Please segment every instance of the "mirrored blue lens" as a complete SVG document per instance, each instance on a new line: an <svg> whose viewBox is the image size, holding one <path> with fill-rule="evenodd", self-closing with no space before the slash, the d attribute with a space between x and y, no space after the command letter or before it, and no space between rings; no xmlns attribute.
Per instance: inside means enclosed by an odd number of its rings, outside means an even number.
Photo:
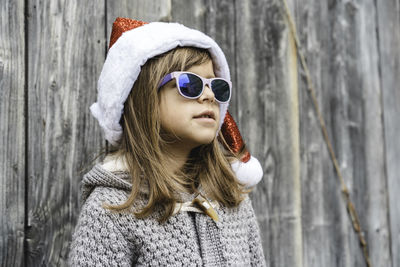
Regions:
<svg viewBox="0 0 400 267"><path fill-rule="evenodd" d="M181 93L186 96L191 98L195 97L199 97L202 91L203 85L202 80L198 77L192 74L181 74L179 77L179 85Z"/></svg>

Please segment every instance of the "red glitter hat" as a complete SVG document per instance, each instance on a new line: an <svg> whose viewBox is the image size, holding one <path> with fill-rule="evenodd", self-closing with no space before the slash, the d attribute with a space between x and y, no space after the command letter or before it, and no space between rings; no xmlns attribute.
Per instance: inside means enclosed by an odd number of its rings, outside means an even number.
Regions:
<svg viewBox="0 0 400 267"><path fill-rule="evenodd" d="M175 27L171 33L176 34L176 37L172 37L168 36L168 42L173 38L177 38L181 44L180 45L196 46L200 47L197 42L198 38L207 43L213 48L208 48L213 56L213 62L220 71L225 71L220 75L229 75L229 69L225 58L222 51L212 39L204 35L196 36L197 39L192 40L189 36L195 31L187 28L182 29L183 25L163 23L158 22L150 23L132 19L118 17L113 24L112 31L110 38L109 49L117 42L124 33L147 24L147 30L137 34L143 38L153 33L154 42L164 43L166 41L157 35L154 35L154 31L163 31L167 27ZM228 145L230 150L234 153L241 156L240 161L233 163L232 167L238 179L249 187L253 186L261 180L262 176L262 169L260 164L256 158L252 157L246 149L242 138L238 128L234 120L227 110L227 106L221 110L221 116L225 115L224 119L220 121L220 127L222 134ZM102 110L98 103L94 103L91 108L92 114L100 121L104 119L101 114L106 112ZM103 126L108 122L100 123L104 130L110 132L110 138L105 137L112 143L117 139L118 134L111 131L109 128ZM113 90L106 83L106 78L102 79L102 76L108 77L104 67L99 81L106 90ZM122 42L128 45L134 46L137 39L133 38L132 34L126 37ZM105 65L107 64L107 60L112 62L113 66L119 62L111 57L108 54ZM153 54L161 52L159 48L155 51L147 51ZM113 93L123 89L118 88L113 91ZM184 30L190 30L189 34L185 33ZM99 94L106 94L99 90ZM121 52L113 51L114 54ZM145 55L140 55L134 58L140 57ZM114 79L114 68L112 75ZM116 48L118 50L125 48ZM128 64L126 63L118 63L121 64ZM185 43L188 39L190 41ZM120 56L118 58L125 58Z"/></svg>
<svg viewBox="0 0 400 267"><path fill-rule="evenodd" d="M113 47L112 46L122 34L123 33L125 32L144 25L149 23L141 21L127 18L124 18L118 17L113 24L112 31L110 39L109 48Z"/></svg>
<svg viewBox="0 0 400 267"><path fill-rule="evenodd" d="M223 135L225 140L229 146L230 150L236 154L241 154L243 155L240 160L245 163L249 161L251 157L250 153L247 150L247 148L244 152L243 149L245 149L245 145L243 141L242 137L236 123L228 110L225 116L224 121L224 122L221 128L221 131Z"/></svg>

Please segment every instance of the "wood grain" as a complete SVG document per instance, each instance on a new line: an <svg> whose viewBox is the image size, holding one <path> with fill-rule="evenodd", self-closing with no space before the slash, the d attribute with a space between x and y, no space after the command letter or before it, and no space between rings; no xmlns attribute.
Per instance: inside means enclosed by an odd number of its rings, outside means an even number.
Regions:
<svg viewBox="0 0 400 267"><path fill-rule="evenodd" d="M399 86L400 68L400 2L395 0L383 2L379 1L376 2L377 22L377 31L379 35L380 82L382 107L383 117L384 122L385 150L388 200L389 204L382 212L386 212L390 219L390 229L389 236L392 260L393 267L400 267L400 227L400 207L399 203L400 181L400 141L399 137L400 129L400 90Z"/></svg>
<svg viewBox="0 0 400 267"><path fill-rule="evenodd" d="M280 1L236 1L236 43L237 85L239 89L238 104L239 126L252 154L259 159L264 169L265 175L253 194L253 200L262 233L265 256L271 266L302 266L302 251L299 152L298 119L298 103L296 55L292 40L288 33L284 18L280 12Z"/></svg>
<svg viewBox="0 0 400 267"><path fill-rule="evenodd" d="M300 77L300 124L302 180L302 220L304 244L304 266L358 266L363 263L363 258L346 212L345 204L340 193L340 185L332 165L322 134L312 102L306 90L305 77ZM309 2L306 6L301 0L295 4L297 26L309 68L312 74L312 78L319 104L332 141L335 148L337 148L336 136L332 134L332 117L342 114L345 107L340 106L340 100L348 101L349 96L339 95L343 91L347 92L346 77L343 60L349 58L344 48L346 35L340 22L345 20L340 4L330 6L325 2ZM345 177L352 177L352 171L342 167L353 168L352 164L342 164L341 169ZM343 154L334 149L340 161L344 161L342 155L346 156L350 149L345 143ZM354 249L358 249L356 253L352 253ZM349 142L348 137L343 142Z"/></svg>
<svg viewBox="0 0 400 267"><path fill-rule="evenodd" d="M117 17L124 17L133 19L140 20L147 22L160 21L170 21L171 17L171 1L159 0L150 1L142 0L129 1L127 0L121 0L117 1L107 1L107 6L106 15L107 19L106 23L107 31L107 40L111 36L112 24Z"/></svg>
<svg viewBox="0 0 400 267"><path fill-rule="evenodd" d="M383 125L381 117L382 109L380 98L379 73L379 62L377 45L378 39L374 30L376 26L374 1L331 3L310 0L306 6L303 1L297 1L297 24L309 66L322 110L341 170L360 218L362 228L368 244L372 266L391 266L388 233L389 226L387 215L387 190L385 172ZM316 131L319 127L309 96L306 92L306 86L303 81L301 93L301 142L303 146L302 166L308 166L302 171L303 219L303 230L305 243L304 260L306 266L342 266L365 266L365 261L358 241L347 213L344 200L339 193L341 189L337 176L333 171L330 158L320 132Z"/></svg>
<svg viewBox="0 0 400 267"><path fill-rule="evenodd" d="M25 110L25 72L26 68L25 59L24 17L23 13L24 9L24 1L19 1L1 0L0 3L0 185L0 215L0 252L1 266L20 266L24 264L24 256L23 252L24 244L25 194L25 139L26 135L25 126L26 117Z"/></svg>
<svg viewBox="0 0 400 267"><path fill-rule="evenodd" d="M29 38L28 123L28 212L27 216L28 222L26 235L28 266L66 266L68 247L79 210L79 183L85 170L104 144L98 124L89 113L89 106L96 100L96 84L104 58L105 47L104 16L104 2L92 1L84 5L79 1L61 1L28 2L29 16L28 20Z"/></svg>

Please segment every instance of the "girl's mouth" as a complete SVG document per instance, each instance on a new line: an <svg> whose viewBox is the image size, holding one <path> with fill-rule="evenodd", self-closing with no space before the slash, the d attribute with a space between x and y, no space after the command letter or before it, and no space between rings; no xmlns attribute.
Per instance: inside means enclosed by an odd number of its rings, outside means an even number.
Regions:
<svg viewBox="0 0 400 267"><path fill-rule="evenodd" d="M209 110L205 111L193 117L196 119L202 119L206 120L206 119L215 121L215 113L213 111Z"/></svg>

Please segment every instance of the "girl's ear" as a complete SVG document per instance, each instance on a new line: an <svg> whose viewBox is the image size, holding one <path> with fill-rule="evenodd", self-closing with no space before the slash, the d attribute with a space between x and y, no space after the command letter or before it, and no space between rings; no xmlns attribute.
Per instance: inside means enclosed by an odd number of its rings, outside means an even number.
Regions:
<svg viewBox="0 0 400 267"><path fill-rule="evenodd" d="M221 131L226 142L229 147L225 147L236 155L240 156L240 160L236 161L231 164L232 168L236 175L239 181L245 184L248 188L256 185L262 178L263 174L263 170L261 165L257 159L250 154L246 147L236 123L228 110L224 119L224 123L222 124Z"/></svg>

